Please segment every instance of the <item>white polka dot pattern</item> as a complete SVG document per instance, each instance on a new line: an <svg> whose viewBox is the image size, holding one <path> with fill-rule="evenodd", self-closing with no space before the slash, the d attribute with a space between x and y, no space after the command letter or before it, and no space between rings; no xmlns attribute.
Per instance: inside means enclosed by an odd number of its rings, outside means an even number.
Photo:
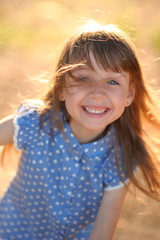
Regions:
<svg viewBox="0 0 160 240"><path fill-rule="evenodd" d="M22 153L17 174L0 203L0 239L7 240L35 240L40 239L47 240L66 239L79 240L88 239L93 226L102 197L104 191L112 190L123 186L118 174L115 160L113 144L114 140L114 128L110 129L104 138L95 142L80 145L74 137L68 124L64 122L64 131L66 140L56 127L51 128L51 112L47 117L42 129L40 130L37 106L32 106L32 102L26 103L18 109L18 114L15 119L15 127L14 144L17 149L22 149ZM118 156L121 174L126 179L124 172L122 153L118 147Z"/></svg>

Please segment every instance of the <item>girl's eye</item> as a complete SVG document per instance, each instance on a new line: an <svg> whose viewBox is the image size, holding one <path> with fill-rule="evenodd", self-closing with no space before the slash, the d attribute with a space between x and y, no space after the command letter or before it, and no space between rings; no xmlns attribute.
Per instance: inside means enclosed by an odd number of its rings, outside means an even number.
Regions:
<svg viewBox="0 0 160 240"><path fill-rule="evenodd" d="M118 85L118 82L114 80L109 80L107 83L110 85Z"/></svg>
<svg viewBox="0 0 160 240"><path fill-rule="evenodd" d="M90 80L86 77L81 77L77 79L79 80L77 81L84 82L88 82Z"/></svg>

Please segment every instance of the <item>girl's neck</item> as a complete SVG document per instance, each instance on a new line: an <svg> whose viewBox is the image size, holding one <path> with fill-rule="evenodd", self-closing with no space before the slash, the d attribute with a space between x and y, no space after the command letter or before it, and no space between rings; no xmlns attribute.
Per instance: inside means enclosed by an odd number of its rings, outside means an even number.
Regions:
<svg viewBox="0 0 160 240"><path fill-rule="evenodd" d="M101 139L106 135L109 129L109 126L106 127L103 132L97 133L91 130L87 132L86 133L86 129L84 132L82 128L78 129L80 130L74 131L74 126L73 128L72 124L69 124L72 132L77 140L80 144L84 144L100 140Z"/></svg>

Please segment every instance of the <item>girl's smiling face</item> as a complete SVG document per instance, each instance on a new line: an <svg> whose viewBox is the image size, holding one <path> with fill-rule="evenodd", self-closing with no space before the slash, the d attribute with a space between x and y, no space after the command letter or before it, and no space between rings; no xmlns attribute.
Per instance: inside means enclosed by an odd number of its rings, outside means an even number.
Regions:
<svg viewBox="0 0 160 240"><path fill-rule="evenodd" d="M108 125L116 120L123 114L125 107L129 106L133 101L135 92L133 84L130 84L129 74L125 72L117 73L110 70L105 71L104 69L99 66L93 56L91 56L91 60L93 68L88 67L90 66L84 65L80 66L72 70L72 75L68 75L66 81L67 87L63 89L60 98L60 100L64 101L68 113L70 117L69 124L73 133L79 142L84 143L91 141L95 139L102 134L105 129Z"/></svg>

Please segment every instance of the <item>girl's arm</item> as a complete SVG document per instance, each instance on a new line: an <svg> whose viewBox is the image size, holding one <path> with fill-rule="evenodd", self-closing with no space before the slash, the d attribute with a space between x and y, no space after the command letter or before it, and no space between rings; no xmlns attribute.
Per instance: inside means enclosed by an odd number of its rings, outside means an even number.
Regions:
<svg viewBox="0 0 160 240"><path fill-rule="evenodd" d="M104 193L102 200L97 216L94 227L91 234L89 238L89 240L112 240L113 235L119 218L121 210L124 200L127 190L126 186L116 190L105 192Z"/></svg>
<svg viewBox="0 0 160 240"><path fill-rule="evenodd" d="M14 126L13 119L14 116L12 115L10 116L9 116L1 120L0 121L0 145L4 145L13 143Z"/></svg>

